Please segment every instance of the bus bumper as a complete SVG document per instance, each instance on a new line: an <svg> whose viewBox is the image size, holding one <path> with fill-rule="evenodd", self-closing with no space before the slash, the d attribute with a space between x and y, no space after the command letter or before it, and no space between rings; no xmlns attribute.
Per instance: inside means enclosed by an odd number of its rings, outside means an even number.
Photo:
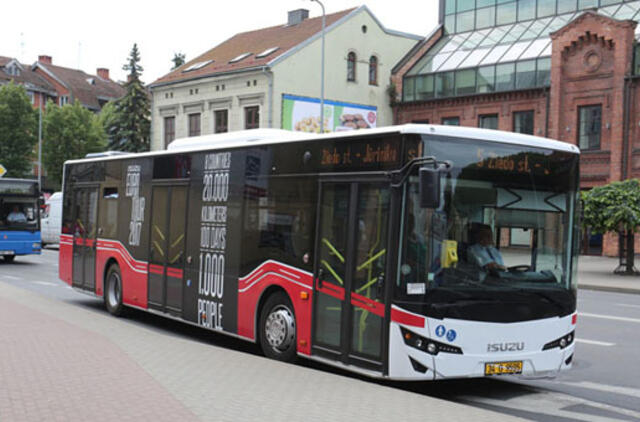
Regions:
<svg viewBox="0 0 640 422"><path fill-rule="evenodd" d="M31 233L17 232L0 232L0 256L9 255L16 255L39 254L41 253L41 241L39 232Z"/></svg>
<svg viewBox="0 0 640 422"><path fill-rule="evenodd" d="M571 368L575 349L575 314L559 318L549 318L541 320L512 323L493 323L447 319L443 320L425 319L425 327L405 326L393 321L390 326L389 377L394 379L417 380L457 378L514 376L526 378L545 378L554 377L561 371ZM433 343L435 348L426 349L429 343ZM560 339L565 339L564 346L560 346Z"/></svg>

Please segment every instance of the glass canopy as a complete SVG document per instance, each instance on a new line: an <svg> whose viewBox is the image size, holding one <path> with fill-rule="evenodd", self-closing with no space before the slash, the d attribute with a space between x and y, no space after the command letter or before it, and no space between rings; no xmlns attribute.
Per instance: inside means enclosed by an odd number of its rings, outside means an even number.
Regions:
<svg viewBox="0 0 640 422"><path fill-rule="evenodd" d="M575 7L566 13L470 31L445 34L405 75L403 85L403 101L417 101L449 96L550 86L550 72L551 42L549 34L563 27L583 12ZM617 19L629 19L640 20L640 0L623 3L611 0L579 0L580 5L585 5L590 1L594 7L601 6L596 12ZM474 5L477 9L486 4L494 4L496 0L457 0L452 3L448 0L445 5L447 11L463 8L463 12ZM514 3L518 12L522 3L532 3L539 16L542 5L553 3L553 12L562 10L561 4L571 3L571 0L564 0L556 5L555 0L519 0ZM638 58L634 66L636 73L640 72L640 63ZM640 39L640 24L636 33ZM497 0L499 7L505 0Z"/></svg>

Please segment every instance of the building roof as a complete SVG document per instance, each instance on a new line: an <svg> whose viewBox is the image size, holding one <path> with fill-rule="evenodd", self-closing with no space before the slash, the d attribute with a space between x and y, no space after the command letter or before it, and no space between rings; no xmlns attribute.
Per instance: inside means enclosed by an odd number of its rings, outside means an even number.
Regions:
<svg viewBox="0 0 640 422"><path fill-rule="evenodd" d="M223 73L265 66L322 30L322 17L307 18L297 25L280 25L237 34L213 48L155 81L151 85L158 85L170 82L176 82ZM327 28L352 12L357 9L353 8L326 15L326 24ZM279 48L270 54L261 57L257 57L262 53L275 47ZM252 53L248 56L235 62L231 62L245 53ZM201 68L193 69L199 64L203 64ZM194 70L186 70L190 68Z"/></svg>
<svg viewBox="0 0 640 422"><path fill-rule="evenodd" d="M4 83L13 80L15 83L23 85L30 90L39 91L43 91L51 93L55 93L55 88L43 78L31 70L30 66L21 64L14 59L9 57L0 56L0 83ZM12 62L12 61L20 65L22 70L19 75L11 75L7 73L5 67Z"/></svg>
<svg viewBox="0 0 640 422"><path fill-rule="evenodd" d="M37 62L33 65L33 69L39 67L69 90L74 100L78 100L84 106L90 109L97 110L101 109L101 102L117 99L125 95L126 91L122 86L111 80L103 79L98 76L88 74L81 70L72 69L41 62Z"/></svg>

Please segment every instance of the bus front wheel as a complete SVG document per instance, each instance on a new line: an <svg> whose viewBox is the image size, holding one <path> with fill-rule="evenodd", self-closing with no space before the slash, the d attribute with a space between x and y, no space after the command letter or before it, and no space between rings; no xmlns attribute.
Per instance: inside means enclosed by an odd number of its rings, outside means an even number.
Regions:
<svg viewBox="0 0 640 422"><path fill-rule="evenodd" d="M262 309L260 320L260 344L263 351L266 356L273 359L290 362L294 360L296 356L296 327L295 314L289 297L283 292L277 292L269 297Z"/></svg>
<svg viewBox="0 0 640 422"><path fill-rule="evenodd" d="M5 262L9 263L13 262L15 258L15 255L4 255L3 257Z"/></svg>
<svg viewBox="0 0 640 422"><path fill-rule="evenodd" d="M106 308L111 315L118 316L122 316L124 313L124 306L122 302L122 277L118 266L114 264L110 266L105 280L104 299Z"/></svg>

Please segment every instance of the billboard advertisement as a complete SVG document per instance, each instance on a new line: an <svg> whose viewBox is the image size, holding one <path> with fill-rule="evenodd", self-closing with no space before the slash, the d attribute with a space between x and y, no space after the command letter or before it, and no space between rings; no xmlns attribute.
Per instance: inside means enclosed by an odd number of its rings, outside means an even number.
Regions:
<svg viewBox="0 0 640 422"><path fill-rule="evenodd" d="M324 132L353 130L367 128L375 128L377 121L377 107L372 106L325 100L324 105ZM288 130L320 133L320 99L283 94L282 107L282 128Z"/></svg>

